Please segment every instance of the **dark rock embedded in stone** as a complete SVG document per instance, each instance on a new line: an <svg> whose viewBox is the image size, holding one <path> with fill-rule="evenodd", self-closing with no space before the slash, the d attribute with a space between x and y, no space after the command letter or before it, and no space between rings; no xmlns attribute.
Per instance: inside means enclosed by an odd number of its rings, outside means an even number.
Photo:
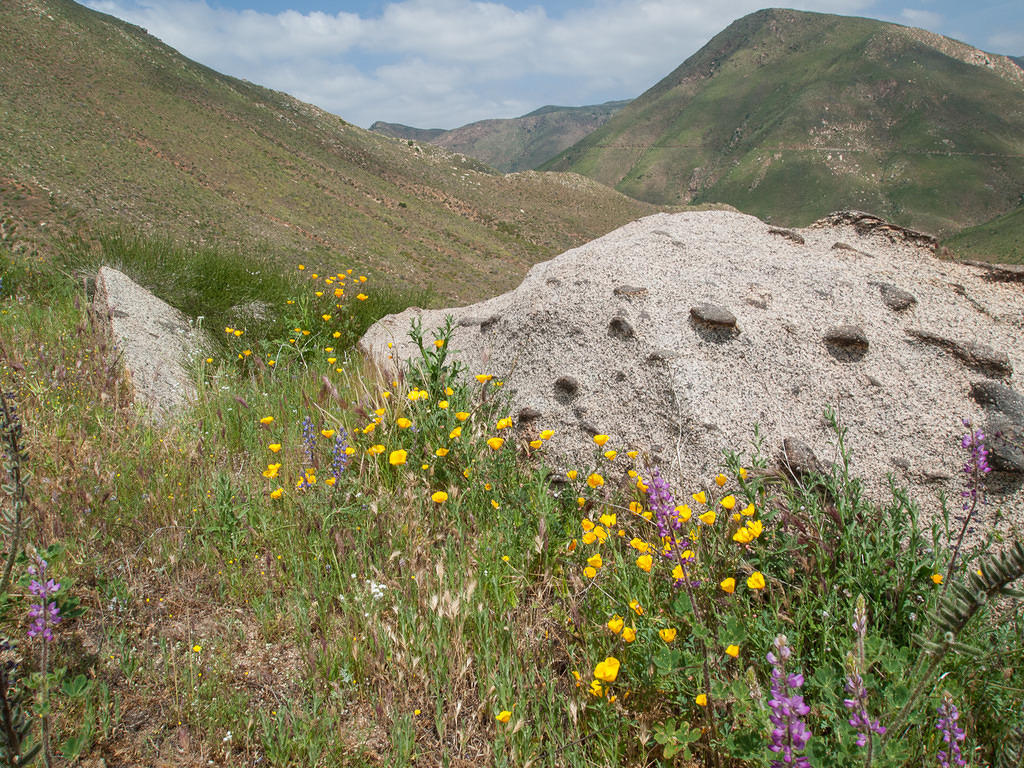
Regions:
<svg viewBox="0 0 1024 768"><path fill-rule="evenodd" d="M783 440L782 448L779 453L778 462L780 469L787 475L796 478L815 472L821 472L821 467L812 449L799 438L788 437Z"/></svg>
<svg viewBox="0 0 1024 768"><path fill-rule="evenodd" d="M648 293L647 288L627 285L621 285L613 288L613 294L616 296L631 298L639 298L646 297Z"/></svg>
<svg viewBox="0 0 1024 768"><path fill-rule="evenodd" d="M460 318L457 324L460 327L485 326L491 325L499 320L499 315L495 314L485 315L486 316L475 315L471 315Z"/></svg>
<svg viewBox="0 0 1024 768"><path fill-rule="evenodd" d="M726 308L708 303L703 303L690 308L691 317L695 320L707 326L717 329L735 329L737 322L737 318Z"/></svg>
<svg viewBox="0 0 1024 768"><path fill-rule="evenodd" d="M824 340L826 344L844 349L863 352L867 351L869 344L868 338L860 326L851 324L845 324L830 328L824 335Z"/></svg>
<svg viewBox="0 0 1024 768"><path fill-rule="evenodd" d="M916 298L910 293L894 285L887 283L881 283L879 286L883 303L892 310L898 312L904 311L917 303Z"/></svg>
<svg viewBox="0 0 1024 768"><path fill-rule="evenodd" d="M556 401L562 404L567 404L573 400L579 393L579 383L574 377L566 375L558 378L554 383L553 388Z"/></svg>
<svg viewBox="0 0 1024 768"><path fill-rule="evenodd" d="M971 388L971 395L974 400L981 404L987 417L983 430L986 437L986 445L989 450L989 463L996 470L1018 474L1024 474L1024 396L1009 387L994 381L975 382Z"/></svg>
<svg viewBox="0 0 1024 768"><path fill-rule="evenodd" d="M1014 474L1024 474L1024 420L1017 419L997 413L989 416L985 424L986 446L989 450L989 463L993 469Z"/></svg>
<svg viewBox="0 0 1024 768"><path fill-rule="evenodd" d="M993 411L1014 418L1024 420L1024 396L1004 384L995 381L988 380L972 383L970 393L972 398L987 411Z"/></svg>
<svg viewBox="0 0 1024 768"><path fill-rule="evenodd" d="M609 337L621 340L630 340L636 337L635 332L631 324L624 318L620 316L616 316L609 322L607 332Z"/></svg>
<svg viewBox="0 0 1024 768"><path fill-rule="evenodd" d="M803 236L790 230L776 227L770 227L768 231L769 234L777 235L788 239L798 244L805 245L805 240Z"/></svg>
<svg viewBox="0 0 1024 768"><path fill-rule="evenodd" d="M518 413L518 419L520 423L530 422L538 419L542 415L540 411L530 406L523 406Z"/></svg>
<svg viewBox="0 0 1024 768"><path fill-rule="evenodd" d="M917 329L908 329L907 333L921 341L948 351L968 367L992 378L1008 378L1013 374L1013 369L1007 354L995 350L977 342L959 342L930 332Z"/></svg>
<svg viewBox="0 0 1024 768"><path fill-rule="evenodd" d="M857 249L850 245L846 243L841 241L837 241L830 247L834 250L845 250L857 252Z"/></svg>
<svg viewBox="0 0 1024 768"><path fill-rule="evenodd" d="M675 359L680 357L682 353L668 349L655 349L648 355L647 360L649 362L662 362Z"/></svg>

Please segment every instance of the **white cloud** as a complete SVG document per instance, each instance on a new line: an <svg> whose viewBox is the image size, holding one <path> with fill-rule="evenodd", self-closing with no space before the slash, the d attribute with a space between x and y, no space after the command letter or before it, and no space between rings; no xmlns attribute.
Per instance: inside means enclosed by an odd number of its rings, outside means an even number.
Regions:
<svg viewBox="0 0 1024 768"><path fill-rule="evenodd" d="M386 4L378 15L284 11L276 14L211 7L206 0L87 0L91 7L140 25L182 53L220 71L290 93L365 127L376 118L423 127L452 127L483 118L516 116L547 103L582 104L638 95L674 69L733 20L762 7L763 0L721 0L713 5L701 0L586 0L592 4L551 17L540 4L521 10L485 0L400 0ZM856 13L871 7L876 0L806 0L794 7L825 12ZM926 13L906 9L904 15ZM929 21L910 22L932 27Z"/></svg>
<svg viewBox="0 0 1024 768"><path fill-rule="evenodd" d="M944 20L943 16L938 13L919 9L905 8L900 11L900 20L904 23L916 27L927 29L933 31L937 31L943 26Z"/></svg>

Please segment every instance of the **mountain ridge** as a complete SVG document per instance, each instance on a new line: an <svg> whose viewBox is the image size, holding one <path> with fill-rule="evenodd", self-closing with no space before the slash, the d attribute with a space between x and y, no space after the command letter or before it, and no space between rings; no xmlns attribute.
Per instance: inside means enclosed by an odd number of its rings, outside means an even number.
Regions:
<svg viewBox="0 0 1024 768"><path fill-rule="evenodd" d="M138 27L65 0L13 0L5 5L5 22L14 33L0 37L0 174L3 210L13 207L20 183L46 191L87 228L125 227L185 242L269 251L286 263L332 261L366 270L393 283L413 287L432 286L455 301L473 299L515 285L531 264L601 235L630 220L657 210L581 177L527 174L504 177L479 162L425 144L412 147L364 130L289 95L224 75L190 60Z"/></svg>
<svg viewBox="0 0 1024 768"><path fill-rule="evenodd" d="M597 128L628 103L628 99L578 107L546 105L516 118L500 118L477 121L452 129L420 129L393 123L375 122L369 129L398 139L427 142L476 159L502 172L509 173L525 170L533 170Z"/></svg>
<svg viewBox="0 0 1024 768"><path fill-rule="evenodd" d="M865 209L898 223L944 236L1012 208L1024 183L1024 72L1006 57L986 53L930 32L868 19L767 8L736 20L677 68L591 134L542 166L542 170L575 170L639 199L665 204L717 201L783 224L804 225L836 209Z"/></svg>

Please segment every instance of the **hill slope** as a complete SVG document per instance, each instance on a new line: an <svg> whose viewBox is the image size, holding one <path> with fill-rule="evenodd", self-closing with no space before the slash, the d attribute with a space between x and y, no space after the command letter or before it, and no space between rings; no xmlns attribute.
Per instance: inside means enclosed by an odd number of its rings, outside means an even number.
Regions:
<svg viewBox="0 0 1024 768"><path fill-rule="evenodd" d="M767 219L801 226L837 208L860 208L905 225L944 235L1012 208L1024 187L1024 72L1006 57L991 55L929 32L866 19L772 9L756 12L733 23L688 60L593 133L541 168L578 171L639 199L661 203L720 201Z"/></svg>
<svg viewBox="0 0 1024 768"><path fill-rule="evenodd" d="M613 101L598 105L576 107L546 106L518 118L485 120L476 122L450 130L412 128L396 124L377 122L369 129L397 138L428 142L479 160L503 172L511 172L534 169L601 126L613 115L624 107L629 101Z"/></svg>
<svg viewBox="0 0 1024 768"><path fill-rule="evenodd" d="M953 251L957 257L989 261L1024 264L1024 205L1020 205L1014 210L979 225L965 229L948 239L943 244Z"/></svg>
<svg viewBox="0 0 1024 768"><path fill-rule="evenodd" d="M125 226L193 242L262 249L286 259L357 267L403 285L432 285L455 301L478 298L517 284L529 265L600 235L654 209L577 176L529 174L503 177L485 166L432 147L412 147L363 130L287 95L219 74L180 55L139 28L64 0L8 0L4 5L4 32L0 41L0 190L15 190L24 185L42 189L91 227ZM3 210L17 202L0 197Z"/></svg>

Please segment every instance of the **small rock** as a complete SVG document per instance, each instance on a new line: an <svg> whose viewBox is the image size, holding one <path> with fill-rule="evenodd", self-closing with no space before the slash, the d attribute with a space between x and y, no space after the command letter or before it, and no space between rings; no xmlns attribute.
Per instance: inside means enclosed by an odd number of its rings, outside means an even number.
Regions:
<svg viewBox="0 0 1024 768"><path fill-rule="evenodd" d="M831 246L833 250L845 250L857 252L857 249L850 245L844 242L838 241Z"/></svg>
<svg viewBox="0 0 1024 768"><path fill-rule="evenodd" d="M893 311L900 312L914 306L917 302L916 298L910 293L894 285L887 283L881 283L879 286L883 303Z"/></svg>
<svg viewBox="0 0 1024 768"><path fill-rule="evenodd" d="M582 431L583 431L592 437L593 436L601 433L599 427L590 422L586 421L581 421L579 425Z"/></svg>
<svg viewBox="0 0 1024 768"><path fill-rule="evenodd" d="M851 324L845 324L830 328L824 335L824 341L827 345L855 352L867 352L869 345L868 337L860 326Z"/></svg>
<svg viewBox="0 0 1024 768"><path fill-rule="evenodd" d="M579 389L579 383L574 377L566 375L559 378L554 382L553 388L556 401L562 404L568 404L578 395Z"/></svg>
<svg viewBox="0 0 1024 768"><path fill-rule="evenodd" d="M737 324L737 318L726 308L708 303L703 303L690 308L690 313L692 318L708 326L718 329L734 329Z"/></svg>
<svg viewBox="0 0 1024 768"><path fill-rule="evenodd" d="M789 437L784 439L778 460L779 467L786 474L794 478L798 478L807 474L821 471L821 467L812 449L800 439Z"/></svg>
<svg viewBox="0 0 1024 768"><path fill-rule="evenodd" d="M621 340L630 340L636 337L635 332L631 324L624 317L618 316L613 318L609 323L607 332L609 337L615 338Z"/></svg>
<svg viewBox="0 0 1024 768"><path fill-rule="evenodd" d="M533 421L537 419L542 415L540 411L530 406L523 406L518 413L518 419L520 423L524 423Z"/></svg>
<svg viewBox="0 0 1024 768"><path fill-rule="evenodd" d="M613 295L630 298L639 298L646 297L648 293L647 288L627 285L621 285L613 288Z"/></svg>
<svg viewBox="0 0 1024 768"><path fill-rule="evenodd" d="M483 316L477 315L469 315L459 319L457 325L460 327L466 327L490 325L498 320L499 316L495 313L490 315Z"/></svg>
<svg viewBox="0 0 1024 768"><path fill-rule="evenodd" d="M662 362L675 359L681 356L680 353L669 349L656 349L649 354L647 358L647 362Z"/></svg>
<svg viewBox="0 0 1024 768"><path fill-rule="evenodd" d="M776 227L771 227L768 231L769 234L777 235L788 239L798 244L805 245L805 240L803 236L790 230Z"/></svg>

